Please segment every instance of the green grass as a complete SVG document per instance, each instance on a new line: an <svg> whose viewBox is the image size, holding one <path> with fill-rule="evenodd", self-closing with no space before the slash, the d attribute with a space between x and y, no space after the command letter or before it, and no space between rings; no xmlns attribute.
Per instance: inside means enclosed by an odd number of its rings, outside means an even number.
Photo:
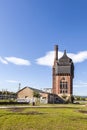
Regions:
<svg viewBox="0 0 87 130"><path fill-rule="evenodd" d="M63 104L65 105L54 105L57 107L53 108L24 108L0 109L0 130L87 130L87 106L75 105L69 105ZM81 111L83 112L80 112Z"/></svg>

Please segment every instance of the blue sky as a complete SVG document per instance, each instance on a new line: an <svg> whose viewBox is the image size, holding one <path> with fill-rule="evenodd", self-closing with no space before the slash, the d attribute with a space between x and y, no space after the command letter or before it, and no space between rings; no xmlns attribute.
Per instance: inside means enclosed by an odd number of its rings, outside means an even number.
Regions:
<svg viewBox="0 0 87 130"><path fill-rule="evenodd" d="M53 55L54 45L58 44L59 48L59 57L61 57L65 49L66 49L68 56L72 58L75 66L75 75L73 84L74 88L73 93L76 95L85 95L87 96L87 65L87 1L85 0L0 0L0 90L18 91L19 83L21 83L21 88L28 86L41 89L44 88L52 87L52 71Z"/></svg>

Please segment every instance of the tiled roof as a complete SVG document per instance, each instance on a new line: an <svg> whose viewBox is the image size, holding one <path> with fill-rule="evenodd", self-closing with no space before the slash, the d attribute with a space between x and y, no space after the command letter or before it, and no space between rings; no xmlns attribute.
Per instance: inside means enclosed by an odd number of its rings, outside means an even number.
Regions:
<svg viewBox="0 0 87 130"><path fill-rule="evenodd" d="M74 66L72 60L72 59L67 56L66 51L64 51L64 55L59 59L55 66L55 74L68 74L73 76Z"/></svg>
<svg viewBox="0 0 87 130"><path fill-rule="evenodd" d="M27 88L28 88L34 91L41 93L49 93L38 89L27 86L23 88L17 92L17 93Z"/></svg>
<svg viewBox="0 0 87 130"><path fill-rule="evenodd" d="M59 60L59 64L64 65L70 65L72 63L72 59L67 56L66 51L65 49L64 54Z"/></svg>

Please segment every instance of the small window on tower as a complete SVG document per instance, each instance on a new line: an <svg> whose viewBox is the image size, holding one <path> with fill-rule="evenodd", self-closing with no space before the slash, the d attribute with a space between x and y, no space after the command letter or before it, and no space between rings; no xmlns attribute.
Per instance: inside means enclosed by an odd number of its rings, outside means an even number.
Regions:
<svg viewBox="0 0 87 130"><path fill-rule="evenodd" d="M66 92L67 94L67 89Z"/></svg>
<svg viewBox="0 0 87 130"><path fill-rule="evenodd" d="M65 80L65 76L64 78L63 76L61 80Z"/></svg>
<svg viewBox="0 0 87 130"><path fill-rule="evenodd" d="M63 93L66 93L64 91L63 89Z"/></svg>
<svg viewBox="0 0 87 130"><path fill-rule="evenodd" d="M60 90L60 93L62 93L62 90Z"/></svg>
<svg viewBox="0 0 87 130"><path fill-rule="evenodd" d="M60 89L62 89L62 82L60 82Z"/></svg>

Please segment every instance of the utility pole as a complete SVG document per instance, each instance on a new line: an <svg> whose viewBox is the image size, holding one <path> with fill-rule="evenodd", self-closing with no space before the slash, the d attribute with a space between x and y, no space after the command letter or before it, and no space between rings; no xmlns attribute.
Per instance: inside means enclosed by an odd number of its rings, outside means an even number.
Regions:
<svg viewBox="0 0 87 130"><path fill-rule="evenodd" d="M21 83L19 83L19 86L18 91L20 91L21 87Z"/></svg>

